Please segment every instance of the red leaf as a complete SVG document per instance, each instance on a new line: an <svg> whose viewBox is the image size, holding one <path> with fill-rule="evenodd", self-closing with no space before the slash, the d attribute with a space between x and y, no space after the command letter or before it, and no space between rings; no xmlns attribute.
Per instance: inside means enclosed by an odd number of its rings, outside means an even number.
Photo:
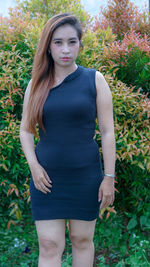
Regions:
<svg viewBox="0 0 150 267"><path fill-rule="evenodd" d="M108 212L106 216L106 219L108 219L110 214L110 212Z"/></svg>

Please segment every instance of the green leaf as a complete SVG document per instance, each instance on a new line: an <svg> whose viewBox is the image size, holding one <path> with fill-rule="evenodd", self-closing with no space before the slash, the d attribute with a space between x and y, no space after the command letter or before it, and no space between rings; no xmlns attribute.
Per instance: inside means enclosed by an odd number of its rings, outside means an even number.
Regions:
<svg viewBox="0 0 150 267"><path fill-rule="evenodd" d="M127 249L126 245L122 245L120 248L120 253L124 256L125 256Z"/></svg>
<svg viewBox="0 0 150 267"><path fill-rule="evenodd" d="M140 223L141 227L142 225L146 225L147 219L147 217L145 216L141 216L140 219Z"/></svg>
<svg viewBox="0 0 150 267"><path fill-rule="evenodd" d="M136 218L132 218L132 220L131 218L127 226L127 229L130 230L134 228L135 228L136 224L137 226L137 222Z"/></svg>
<svg viewBox="0 0 150 267"><path fill-rule="evenodd" d="M136 240L134 235L132 235L134 234L130 235L129 240L129 247L130 247L134 244Z"/></svg>

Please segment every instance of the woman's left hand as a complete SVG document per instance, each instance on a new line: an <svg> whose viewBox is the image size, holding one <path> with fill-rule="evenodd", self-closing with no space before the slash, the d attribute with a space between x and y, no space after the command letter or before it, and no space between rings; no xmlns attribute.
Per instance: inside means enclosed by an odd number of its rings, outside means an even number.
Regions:
<svg viewBox="0 0 150 267"><path fill-rule="evenodd" d="M102 209L108 207L108 206L113 204L115 197L114 179L115 178L109 178L111 177L104 176L104 178L100 186L98 196L98 201L102 200L100 207L100 209Z"/></svg>

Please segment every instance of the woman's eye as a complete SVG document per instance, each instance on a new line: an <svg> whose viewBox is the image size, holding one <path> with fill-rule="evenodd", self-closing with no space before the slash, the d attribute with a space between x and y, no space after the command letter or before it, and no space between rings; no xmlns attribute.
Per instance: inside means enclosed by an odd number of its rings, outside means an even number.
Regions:
<svg viewBox="0 0 150 267"><path fill-rule="evenodd" d="M55 41L55 44L61 44L61 41Z"/></svg>
<svg viewBox="0 0 150 267"><path fill-rule="evenodd" d="M76 41L70 41L71 45L72 44L76 43Z"/></svg>

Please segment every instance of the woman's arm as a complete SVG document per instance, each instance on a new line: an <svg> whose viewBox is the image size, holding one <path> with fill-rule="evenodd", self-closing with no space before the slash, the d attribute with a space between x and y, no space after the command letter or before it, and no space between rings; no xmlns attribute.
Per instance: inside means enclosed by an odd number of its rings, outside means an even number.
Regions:
<svg viewBox="0 0 150 267"><path fill-rule="evenodd" d="M97 96L96 101L97 111L97 115L98 123L101 134L102 151L104 163L104 174L115 174L115 164L116 156L115 135L114 131L113 112L112 95L109 87L104 77L101 73L97 71L96 74L96 84ZM109 204L113 204L114 198L114 178L104 176L104 179L100 187L99 194L99 199L103 199L102 200L101 208L107 207Z"/></svg>
<svg viewBox="0 0 150 267"><path fill-rule="evenodd" d="M115 172L115 161L116 157L115 138L114 129L113 114L112 95L108 85L105 79L101 73L97 71L96 75L96 79L97 97L97 115L98 123L101 134L102 148L104 163L104 173L110 174L114 174Z"/></svg>
<svg viewBox="0 0 150 267"><path fill-rule="evenodd" d="M29 99L31 84L31 79L30 81L25 92L24 99L23 107L22 118L20 126L20 141L25 155L29 166L31 169L33 165L38 164L38 162L35 154L34 145L34 138L33 134L26 131L26 127L27 113L27 104Z"/></svg>
<svg viewBox="0 0 150 267"><path fill-rule="evenodd" d="M22 114L22 118L20 128L20 141L26 158L31 171L35 187L42 192L46 194L52 191L47 187L52 187L50 178L45 170L39 163L36 156L34 146L34 138L33 134L26 131L26 122L28 118L27 117L27 106L29 98L31 85L31 81L30 81L26 90L24 97L23 110Z"/></svg>

